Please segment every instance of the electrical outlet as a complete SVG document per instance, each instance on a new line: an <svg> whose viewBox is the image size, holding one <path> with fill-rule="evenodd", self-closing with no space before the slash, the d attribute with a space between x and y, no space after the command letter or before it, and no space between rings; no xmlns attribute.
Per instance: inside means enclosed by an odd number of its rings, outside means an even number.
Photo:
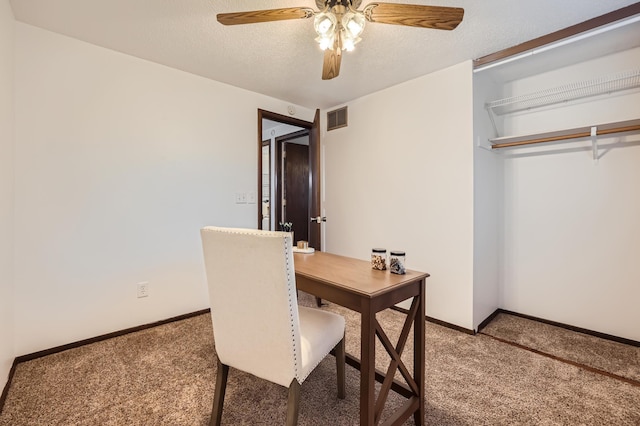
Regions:
<svg viewBox="0 0 640 426"><path fill-rule="evenodd" d="M137 285L137 297L140 298L148 297L149 295L149 283L147 282L139 282Z"/></svg>

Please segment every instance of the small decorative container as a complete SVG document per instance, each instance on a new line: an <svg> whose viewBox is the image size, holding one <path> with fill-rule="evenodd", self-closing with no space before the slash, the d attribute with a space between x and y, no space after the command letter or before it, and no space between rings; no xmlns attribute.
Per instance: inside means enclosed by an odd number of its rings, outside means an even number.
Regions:
<svg viewBox="0 0 640 426"><path fill-rule="evenodd" d="M389 268L391 273L398 274L406 274L405 263L405 251L391 251L389 259Z"/></svg>
<svg viewBox="0 0 640 426"><path fill-rule="evenodd" d="M386 270L387 265L386 264L386 249L380 248L373 248L371 255L371 263L372 269L379 270Z"/></svg>

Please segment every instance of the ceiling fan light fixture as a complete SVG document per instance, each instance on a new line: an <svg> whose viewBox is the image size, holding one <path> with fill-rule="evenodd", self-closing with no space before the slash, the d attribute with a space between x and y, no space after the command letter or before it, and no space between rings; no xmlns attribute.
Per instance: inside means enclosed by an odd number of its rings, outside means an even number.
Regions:
<svg viewBox="0 0 640 426"><path fill-rule="evenodd" d="M334 44L334 38L333 33L329 35L324 37L320 36L315 39L318 43L320 47L323 51L332 48Z"/></svg>
<svg viewBox="0 0 640 426"><path fill-rule="evenodd" d="M322 12L315 15L314 22L314 28L317 34L321 37L325 37L332 36L336 29L337 23L337 17L332 13Z"/></svg>
<svg viewBox="0 0 640 426"><path fill-rule="evenodd" d="M341 49L349 52L354 50L356 44L361 41L361 37L352 37L350 33L345 30L341 32L341 40L340 38L341 44Z"/></svg>
<svg viewBox="0 0 640 426"><path fill-rule="evenodd" d="M347 38L343 40L342 47L345 50L349 52L353 51L355 47L355 43L353 39Z"/></svg>
<svg viewBox="0 0 640 426"><path fill-rule="evenodd" d="M364 29L366 20L364 14L361 12L350 10L346 12L342 18L342 25L349 34L354 39L361 35Z"/></svg>

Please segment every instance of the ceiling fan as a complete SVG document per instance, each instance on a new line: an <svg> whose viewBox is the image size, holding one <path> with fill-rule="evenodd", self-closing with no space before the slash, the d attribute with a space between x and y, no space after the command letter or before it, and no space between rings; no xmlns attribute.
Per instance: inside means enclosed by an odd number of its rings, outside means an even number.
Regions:
<svg viewBox="0 0 640 426"><path fill-rule="evenodd" d="M339 76L342 51L351 51L359 41L366 22L382 23L445 30L454 30L463 19L464 12L462 8L374 2L357 11L363 0L316 0L318 11L305 7L297 7L230 13L217 14L217 20L223 25L234 25L285 20L314 18L314 28L318 36L316 40L324 52L322 79L328 80Z"/></svg>

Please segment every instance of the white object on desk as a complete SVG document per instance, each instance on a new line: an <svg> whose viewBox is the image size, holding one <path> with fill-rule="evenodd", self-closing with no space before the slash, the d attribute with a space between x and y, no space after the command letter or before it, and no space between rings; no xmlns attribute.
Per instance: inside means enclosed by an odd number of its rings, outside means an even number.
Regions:
<svg viewBox="0 0 640 426"><path fill-rule="evenodd" d="M307 254L314 253L315 251L315 249L311 247L309 247L305 249L300 249L295 246L293 246L292 249L294 253L303 253Z"/></svg>

